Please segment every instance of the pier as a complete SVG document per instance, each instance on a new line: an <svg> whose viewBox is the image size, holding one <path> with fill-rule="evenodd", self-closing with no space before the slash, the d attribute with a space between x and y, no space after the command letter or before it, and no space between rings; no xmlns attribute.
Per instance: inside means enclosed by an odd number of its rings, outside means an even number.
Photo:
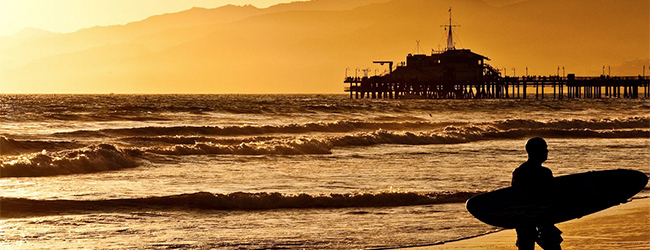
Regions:
<svg viewBox="0 0 650 250"><path fill-rule="evenodd" d="M485 77L484 81L474 82L459 82L439 80L420 80L416 77L402 77L388 74L381 76L346 77L344 82L350 85L344 89L350 93L350 98L408 99L524 99L533 97L539 99L549 98L558 99L595 98L650 98L650 76L606 76L580 77L570 74L565 77L554 75L546 76L496 77Z"/></svg>
<svg viewBox="0 0 650 250"><path fill-rule="evenodd" d="M533 96L538 99L551 98L557 99L598 98L650 98L650 77L645 76L645 65L643 71L643 75L633 76L612 76L608 75L594 76L575 76L575 74L559 75L559 66L557 75L539 76L505 76L505 72L501 72L487 63L490 59L485 56L475 53L468 49L457 49L453 40L452 28L460 26L452 23L450 10L449 24L440 25L447 31L446 48L440 51L434 51L429 55L420 53L408 54L406 60L393 69L393 61L380 60L372 62L383 65L388 64L388 73L382 75L368 76L369 69L356 70L354 77L348 75L347 68L344 83L349 84L344 90L350 93L350 98L417 99L525 99ZM358 76L359 71L363 72L364 76Z"/></svg>

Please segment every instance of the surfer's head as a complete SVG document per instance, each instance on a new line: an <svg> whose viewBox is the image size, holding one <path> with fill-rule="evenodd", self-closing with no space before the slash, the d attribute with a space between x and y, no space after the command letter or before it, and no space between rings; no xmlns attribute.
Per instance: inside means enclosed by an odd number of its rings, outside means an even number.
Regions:
<svg viewBox="0 0 650 250"><path fill-rule="evenodd" d="M528 157L529 161L532 161L541 163L547 160L548 154L548 147L546 142L543 138L539 137L535 137L528 140L525 147L528 154Z"/></svg>

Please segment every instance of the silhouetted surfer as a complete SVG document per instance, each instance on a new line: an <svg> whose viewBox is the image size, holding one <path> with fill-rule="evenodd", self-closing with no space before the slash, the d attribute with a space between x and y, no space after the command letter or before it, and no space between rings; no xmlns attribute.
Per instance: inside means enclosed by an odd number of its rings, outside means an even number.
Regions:
<svg viewBox="0 0 650 250"><path fill-rule="evenodd" d="M548 147L546 141L542 138L536 137L528 140L526 144L526 150L528 154L528 160L513 171L512 186L528 186L532 196L538 191L543 191L545 184L553 180L553 175L551 170L540 165L547 160L548 152ZM520 227L516 228L517 236L517 245L519 250L533 250L536 241L544 250L557 250L561 249L560 245L563 239L560 235L562 233L558 228L552 225L544 225L525 227Z"/></svg>

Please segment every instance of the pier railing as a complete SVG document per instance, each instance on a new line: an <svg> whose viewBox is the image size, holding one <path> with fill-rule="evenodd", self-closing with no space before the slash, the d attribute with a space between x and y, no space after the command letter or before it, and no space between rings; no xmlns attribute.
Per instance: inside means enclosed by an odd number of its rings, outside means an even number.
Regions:
<svg viewBox="0 0 650 250"><path fill-rule="evenodd" d="M570 74L566 76L551 75L547 76L509 76L487 79L477 82L448 82L437 80L396 79L381 76L367 77L346 77L344 82L349 84L344 91L350 93L350 98L411 98L415 97L437 99L508 99L512 98L523 99L531 97L540 99L547 98L563 99L564 98L650 98L650 76L586 76L580 77Z"/></svg>

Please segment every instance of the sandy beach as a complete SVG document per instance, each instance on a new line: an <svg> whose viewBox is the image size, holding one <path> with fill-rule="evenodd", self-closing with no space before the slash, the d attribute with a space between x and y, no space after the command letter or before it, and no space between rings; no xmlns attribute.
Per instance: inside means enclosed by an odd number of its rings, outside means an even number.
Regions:
<svg viewBox="0 0 650 250"><path fill-rule="evenodd" d="M557 225L563 232L564 241L562 245L563 249L573 249L577 250L584 249L641 249L645 250L650 249L650 198L636 200L578 219L562 223ZM433 250L466 249L493 249L498 250L515 249L516 234L514 230L506 230L469 239L437 245L410 248L408 249ZM542 249L537 245L535 249Z"/></svg>

